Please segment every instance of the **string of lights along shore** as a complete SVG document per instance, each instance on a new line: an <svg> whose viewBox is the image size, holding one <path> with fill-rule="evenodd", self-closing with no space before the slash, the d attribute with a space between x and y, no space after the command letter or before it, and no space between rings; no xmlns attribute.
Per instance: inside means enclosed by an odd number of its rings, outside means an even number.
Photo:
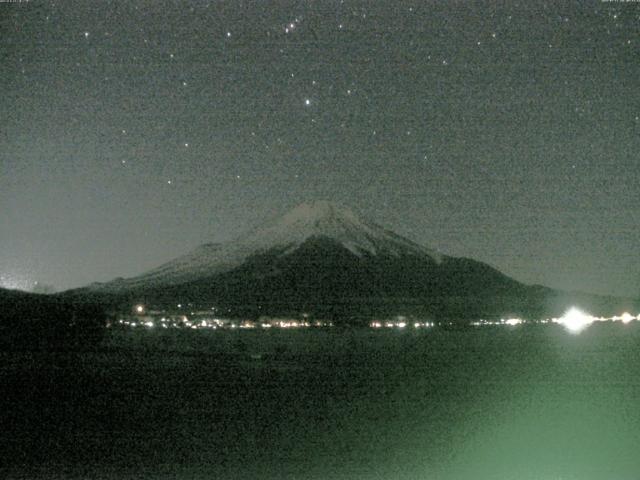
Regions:
<svg viewBox="0 0 640 480"><path fill-rule="evenodd" d="M567 290L636 297L640 289L638 222L640 215L640 97L637 80L640 76L640 3L589 1L548 2L328 1L95 2L43 1L0 2L0 91L0 287L42 291L62 290L116 278L134 276L206 243L225 242L304 201L332 199L420 244L450 255L478 259L523 282Z"/></svg>

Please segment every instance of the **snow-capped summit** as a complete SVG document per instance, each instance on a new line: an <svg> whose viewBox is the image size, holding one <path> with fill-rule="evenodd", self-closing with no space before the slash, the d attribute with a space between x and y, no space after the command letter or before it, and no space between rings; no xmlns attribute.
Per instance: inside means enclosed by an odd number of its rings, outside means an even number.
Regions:
<svg viewBox="0 0 640 480"><path fill-rule="evenodd" d="M232 242L203 244L189 253L137 277L113 281L63 293L72 300L92 301L124 309L141 302L166 308L184 303L213 306L228 315L243 318L258 318L262 316L304 315L348 323L359 319L388 318L401 314L423 318L436 318L457 322L481 318L504 318L505 314L520 316L555 316L569 304L574 305L586 300L600 306L602 300L583 296L578 303L574 298L544 287L525 285L482 262L466 258L441 255L364 219L349 209L325 200L300 205L283 215L265 223Z"/></svg>
<svg viewBox="0 0 640 480"><path fill-rule="evenodd" d="M375 224L362 219L350 209L328 201L316 201L299 205L284 215L256 229L240 242L258 249L267 249L278 246L288 246L289 251L293 250L303 242L312 237L324 237L336 241L356 255L385 253L393 255L410 254L427 255L439 262L440 256L436 252L418 245Z"/></svg>
<svg viewBox="0 0 640 480"><path fill-rule="evenodd" d="M250 257L276 250L279 255L286 255L295 251L309 239L323 238L340 245L357 257L382 255L395 257L406 256L418 256L439 264L443 256L430 249L417 244L358 216L350 209L328 201L316 201L301 204L279 217L262 225L230 242L224 243L208 243L196 248L191 252L137 277L91 286L95 289L118 290L140 286L177 284L228 271L240 266Z"/></svg>

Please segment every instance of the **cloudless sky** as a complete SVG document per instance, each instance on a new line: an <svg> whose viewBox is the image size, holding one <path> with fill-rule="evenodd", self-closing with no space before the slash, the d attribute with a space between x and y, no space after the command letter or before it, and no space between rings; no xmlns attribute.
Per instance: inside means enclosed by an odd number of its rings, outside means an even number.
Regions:
<svg viewBox="0 0 640 480"><path fill-rule="evenodd" d="M246 230L307 200L332 199L399 233L448 254L483 260L521 281L574 290L637 296L640 289L640 92L640 3L585 1L550 2L374 1L237 1L62 1L0 2L0 286L31 288L36 281L62 289L141 273L206 242L231 240Z"/></svg>

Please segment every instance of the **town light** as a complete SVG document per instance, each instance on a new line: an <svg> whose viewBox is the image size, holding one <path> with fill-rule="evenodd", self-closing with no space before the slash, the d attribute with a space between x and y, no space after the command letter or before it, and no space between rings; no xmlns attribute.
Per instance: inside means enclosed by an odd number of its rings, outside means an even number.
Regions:
<svg viewBox="0 0 640 480"><path fill-rule="evenodd" d="M559 319L559 323L560 323L568 330L572 333L578 333L580 332L591 324L593 320L591 316L588 315L573 306L571 309L566 312L564 316Z"/></svg>
<svg viewBox="0 0 640 480"><path fill-rule="evenodd" d="M621 321L625 324L629 323L630 322L636 318L627 312L626 312L621 315Z"/></svg>

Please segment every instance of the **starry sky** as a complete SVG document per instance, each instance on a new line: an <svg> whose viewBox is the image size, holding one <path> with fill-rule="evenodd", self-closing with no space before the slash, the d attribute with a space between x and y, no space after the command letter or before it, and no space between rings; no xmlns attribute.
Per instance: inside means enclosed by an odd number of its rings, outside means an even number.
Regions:
<svg viewBox="0 0 640 480"><path fill-rule="evenodd" d="M368 218L418 242L450 254L484 261L521 281L572 290L636 296L640 293L640 2L567 1L563 2L361 1L66 1L0 2L0 285L15 288L49 285L58 290L141 273L207 242L226 241L306 200L328 199L346 205Z"/></svg>

